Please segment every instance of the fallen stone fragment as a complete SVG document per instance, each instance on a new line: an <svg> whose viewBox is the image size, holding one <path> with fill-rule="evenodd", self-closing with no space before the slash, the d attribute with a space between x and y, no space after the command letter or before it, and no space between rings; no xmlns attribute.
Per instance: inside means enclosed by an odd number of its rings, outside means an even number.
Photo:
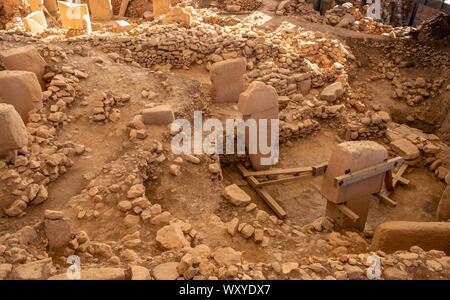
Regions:
<svg viewBox="0 0 450 300"><path fill-rule="evenodd" d="M247 204L251 201L251 197L235 184L228 186L224 189L224 197L229 200L232 204L238 206L242 206Z"/></svg>

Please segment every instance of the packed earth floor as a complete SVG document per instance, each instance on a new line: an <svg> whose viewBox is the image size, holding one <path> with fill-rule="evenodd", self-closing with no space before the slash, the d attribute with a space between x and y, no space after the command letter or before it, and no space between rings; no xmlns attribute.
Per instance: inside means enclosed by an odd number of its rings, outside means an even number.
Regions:
<svg viewBox="0 0 450 300"><path fill-rule="evenodd" d="M5 0L0 3L0 195L0 279L66 279L71 257L79 257L82 279L281 279L368 280L373 257L380 258L380 279L450 279L450 69L449 16L439 12L413 27L378 22L365 16L366 8L358 1L337 1L321 14L310 0L284 0L172 1L170 11L155 18L152 1L132 0L123 16L118 17L122 1L110 1L114 16L108 21L95 21L90 1L84 1L91 11L91 28L64 28L60 10L43 14L47 20L45 29L30 27L31 4L24 0ZM169 115L194 122L194 110L203 112L203 121L212 118L224 120L241 118L238 101L217 101L217 90L239 79L235 70L222 69L220 75L230 71L229 83L211 80L219 63L244 61L242 93L256 82L273 88L278 98L279 140L279 162L273 169L315 166L329 161L338 144L371 140L386 149L389 158L401 156L408 167L402 176L409 184L399 183L388 197L397 204L393 207L373 196L364 230L341 226L326 214L327 200L320 191L325 176L312 176L268 186L266 190L288 214L280 219L240 173L239 164L251 171L252 163L247 154L173 154L171 142L181 129L164 120ZM14 149L6 147L12 134L22 143ZM284 175L260 176L261 180L282 179ZM26 126L15 125L10 117ZM18 137L22 128L26 137Z"/></svg>

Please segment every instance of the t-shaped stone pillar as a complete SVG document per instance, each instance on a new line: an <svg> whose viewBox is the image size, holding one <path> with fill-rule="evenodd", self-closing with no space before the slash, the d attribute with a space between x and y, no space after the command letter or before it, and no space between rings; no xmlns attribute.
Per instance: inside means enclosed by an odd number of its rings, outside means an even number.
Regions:
<svg viewBox="0 0 450 300"><path fill-rule="evenodd" d="M379 174L347 185L342 187L336 187L334 183L334 178L340 176L382 163L387 159L387 150L382 146L375 142L369 141L352 141L339 144L333 152L330 159L323 181L321 192L324 197L328 200L326 208L326 215L335 220L337 225L341 227L355 227L362 231L364 229L367 218L370 202L374 194L380 192L381 190L385 173ZM358 215L359 219L355 222L348 218L338 209L338 205L342 204Z"/></svg>
<svg viewBox="0 0 450 300"><path fill-rule="evenodd" d="M258 81L254 81L249 86L247 90L239 95L238 110L243 116L244 121L251 119L256 120L257 131L252 134L257 134L253 139L248 135L253 133L247 129L246 127L246 147L249 151L251 147L250 142L256 143L257 154L249 154L252 166L255 170L261 170L268 169L271 165L265 165L261 163L261 158L270 158L272 152L268 154L262 154L260 147L260 128L259 122L264 119L267 120L267 147L278 141L273 141L271 133L272 128L272 124L271 120L278 119L278 95L276 91L273 87ZM278 151L278 143L272 150ZM277 127L275 130L279 130Z"/></svg>

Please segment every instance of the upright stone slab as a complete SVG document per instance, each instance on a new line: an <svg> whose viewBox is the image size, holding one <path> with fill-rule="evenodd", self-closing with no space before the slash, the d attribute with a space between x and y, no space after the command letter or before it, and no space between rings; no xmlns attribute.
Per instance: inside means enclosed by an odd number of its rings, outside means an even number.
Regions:
<svg viewBox="0 0 450 300"><path fill-rule="evenodd" d="M19 114L11 104L0 103L0 156L6 154L10 151L13 151L21 148L27 144L28 140L27 132L24 123Z"/></svg>
<svg viewBox="0 0 450 300"><path fill-rule="evenodd" d="M22 19L23 22L26 30L30 32L39 34L43 32L47 29L47 24L44 13L41 10L30 13L27 17Z"/></svg>
<svg viewBox="0 0 450 300"><path fill-rule="evenodd" d="M380 191L383 183L384 173L339 188L334 186L334 178L343 175L363 169L383 162L387 157L387 150L382 146L375 142L369 141L352 141L339 144L333 152L329 161L327 169L322 184L321 193L328 201L325 214L335 220L340 227L355 227L363 231L367 217L372 194ZM345 205L359 216L359 220L355 223L349 219L338 210L336 204L341 204L345 202Z"/></svg>
<svg viewBox="0 0 450 300"><path fill-rule="evenodd" d="M40 85L35 74L27 71L0 71L0 103L7 103L13 105L16 110L20 115L25 124L28 119L28 112L34 108L38 109L42 108L42 99L43 97Z"/></svg>
<svg viewBox="0 0 450 300"><path fill-rule="evenodd" d="M169 0L153 0L153 12L154 18L160 17L159 16L167 13L168 11L169 13Z"/></svg>
<svg viewBox="0 0 450 300"><path fill-rule="evenodd" d="M256 121L257 129L257 135L252 139L250 136L251 132L246 127L246 147L248 151L250 151L252 144L256 142L257 144L253 145L257 150L255 154L249 154L250 159L252 166L255 170L262 170L270 168L272 165L268 164L266 165L261 162L261 158L270 158L271 154L262 154L260 150L260 128L259 124L260 120L266 120L267 128L267 145L272 145L271 131L272 127L271 120L278 119L278 95L276 91L273 87L258 81L255 81L251 83L246 91L240 94L238 105L238 110L243 116L244 121L248 121L249 119L253 119Z"/></svg>
<svg viewBox="0 0 450 300"><path fill-rule="evenodd" d="M54 16L55 16L56 12L57 14L58 9L57 0L44 0L44 5L47 10Z"/></svg>
<svg viewBox="0 0 450 300"><path fill-rule="evenodd" d="M15 70L33 72L36 76L41 86L42 90L46 89L45 88L45 83L43 79L43 76L45 73L46 62L40 55L36 48L32 46L24 46L26 47L14 48L0 52L0 59L7 70ZM38 19L42 17L42 15L38 16L34 16ZM41 14L41 12L35 12L37 15Z"/></svg>
<svg viewBox="0 0 450 300"><path fill-rule="evenodd" d="M92 32L90 19L88 9L88 4L79 4L62 1L58 1L58 5L63 25L64 28L68 29L72 28L73 29L80 29L85 30L89 33Z"/></svg>
<svg viewBox="0 0 450 300"><path fill-rule="evenodd" d="M178 7L175 8L173 8L164 16L163 23L164 24L176 23L184 25L187 29L191 27L191 16L185 9Z"/></svg>
<svg viewBox="0 0 450 300"><path fill-rule="evenodd" d="M111 0L89 0L89 7L91 15L92 20L104 21L108 21L113 19L113 12L111 2Z"/></svg>
<svg viewBox="0 0 450 300"><path fill-rule="evenodd" d="M40 11L41 11L41 7L43 4L43 0L27 0L28 4L30 5L31 11L31 12Z"/></svg>
<svg viewBox="0 0 450 300"><path fill-rule="evenodd" d="M229 59L215 63L212 66L210 72L210 76L215 96L215 102L237 102L239 99L239 95L243 92L245 88L244 83L244 76L246 69L246 59L242 57L241 58Z"/></svg>

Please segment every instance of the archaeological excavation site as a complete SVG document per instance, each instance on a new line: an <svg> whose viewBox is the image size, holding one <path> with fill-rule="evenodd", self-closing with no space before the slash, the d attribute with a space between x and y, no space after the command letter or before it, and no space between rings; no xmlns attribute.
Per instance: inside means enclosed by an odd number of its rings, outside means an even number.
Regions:
<svg viewBox="0 0 450 300"><path fill-rule="evenodd" d="M228 294L278 295L280 283L291 285L296 280L450 280L450 1L444 0L0 0L0 280L170 280L167 293L213 297ZM244 280L238 285L223 282L231 280Z"/></svg>

